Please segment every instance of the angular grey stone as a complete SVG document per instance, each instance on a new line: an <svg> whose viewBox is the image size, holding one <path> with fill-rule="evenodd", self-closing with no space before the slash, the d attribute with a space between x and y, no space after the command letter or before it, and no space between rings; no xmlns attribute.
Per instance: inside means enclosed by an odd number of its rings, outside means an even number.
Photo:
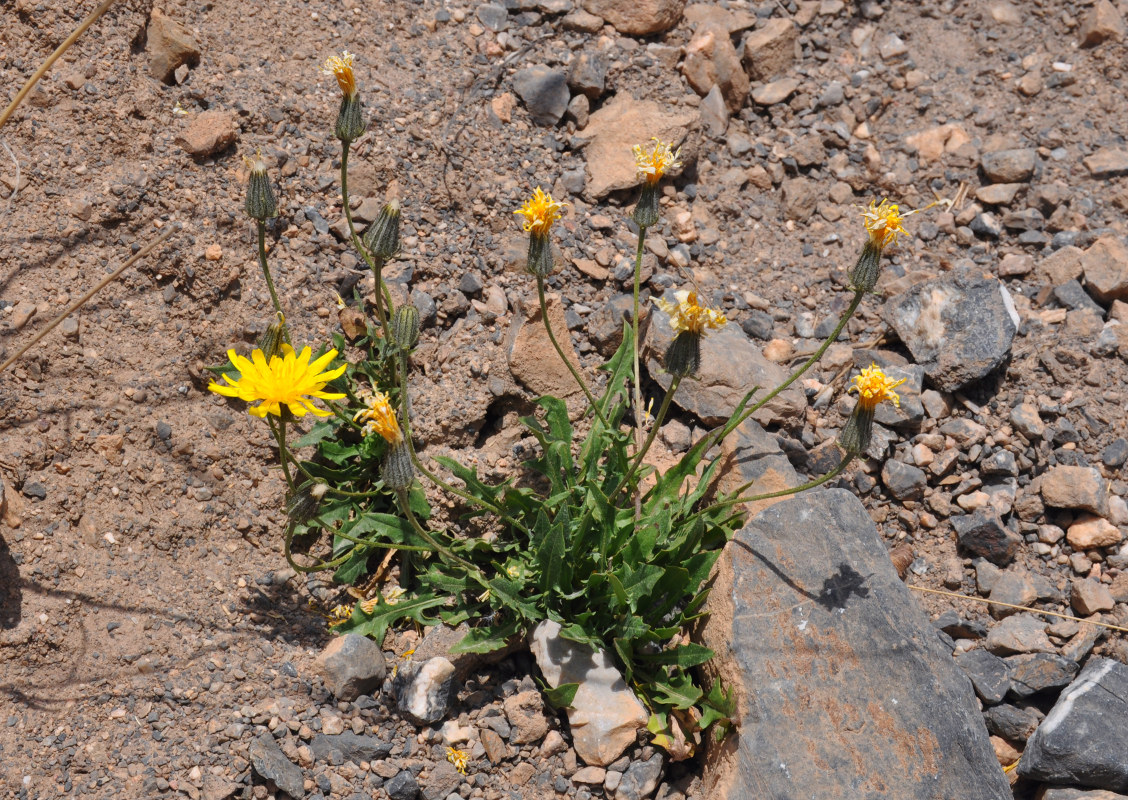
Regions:
<svg viewBox="0 0 1128 800"><path fill-rule="evenodd" d="M1044 652L1053 652L1054 648L1045 632L1046 622L1040 617L1032 613L1022 612L1006 618L990 629L984 646L990 652L1000 655L1009 655L1017 653Z"/></svg>
<svg viewBox="0 0 1128 800"><path fill-rule="evenodd" d="M990 373L1007 359L1018 324L1018 316L1009 293L997 278L984 276L972 268L963 268L920 283L885 303L882 313L934 384L943 391L956 391Z"/></svg>
<svg viewBox="0 0 1128 800"><path fill-rule="evenodd" d="M1094 657L1064 692L1028 742L1018 769L1020 775L1033 780L1119 791L1128 789L1128 727L1122 723L1128 718L1128 667L1114 660Z"/></svg>
<svg viewBox="0 0 1128 800"><path fill-rule="evenodd" d="M568 107L570 95L564 73L543 65L534 65L525 69L519 70L513 77L514 90L524 102L533 121L543 126L554 126L560 121Z"/></svg>
<svg viewBox="0 0 1128 800"><path fill-rule="evenodd" d="M311 750L317 760L326 760L332 750L338 750L347 760L357 763L364 761L370 762L387 757L391 753L392 745L371 736L363 736L348 731L335 735L317 734L310 743Z"/></svg>
<svg viewBox="0 0 1128 800"><path fill-rule="evenodd" d="M660 753L656 753L649 760L632 762L623 775L615 791L614 800L644 800L652 796L657 787L662 774L664 759Z"/></svg>
<svg viewBox="0 0 1128 800"><path fill-rule="evenodd" d="M985 175L994 183L1019 183L1027 181L1032 177L1035 169L1037 156L1035 149L1023 148L985 153L982 157L982 164Z"/></svg>
<svg viewBox="0 0 1128 800"><path fill-rule="evenodd" d="M448 712L455 682L455 666L448 660L440 656L431 658L422 663L412 662L400 667L393 681L392 692L397 701L397 708L414 722L421 725L428 725L443 719Z"/></svg>
<svg viewBox="0 0 1128 800"><path fill-rule="evenodd" d="M986 511L978 511L972 514L952 517L951 524L956 533L959 545L972 554L981 556L998 565L1004 565L1012 559L1023 539L1004 525L998 514Z"/></svg>
<svg viewBox="0 0 1128 800"><path fill-rule="evenodd" d="M966 672L979 696L986 704L991 705L1002 702L1011 686L1010 673L1007 662L1001 658L981 649L975 649L956 655L956 663Z"/></svg>
<svg viewBox="0 0 1128 800"><path fill-rule="evenodd" d="M722 443L722 461L719 488L722 492L731 492L746 484L750 484L750 488L744 492L745 496L770 493L799 485L803 482L782 450L776 437L766 432L760 424L750 419L738 426ZM748 504L747 510L750 516L779 500L774 498Z"/></svg>
<svg viewBox="0 0 1128 800"><path fill-rule="evenodd" d="M264 779L272 781L278 788L294 798L302 798L305 794L303 774L301 768L289 761L282 752L271 734L264 733L251 741L248 752L254 771Z"/></svg>
<svg viewBox="0 0 1128 800"><path fill-rule="evenodd" d="M419 787L414 775L409 771L403 770L385 783L383 789L392 800L416 800L419 794Z"/></svg>
<svg viewBox="0 0 1128 800"><path fill-rule="evenodd" d="M1077 280L1072 280L1054 288L1053 294L1058 303L1071 310L1077 310L1088 309L1102 316L1105 310L1093 300Z"/></svg>
<svg viewBox="0 0 1128 800"><path fill-rule="evenodd" d="M890 458L885 463L882 470L882 481L893 497L899 500L918 499L922 496L927 484L927 477L923 471L916 467Z"/></svg>
<svg viewBox="0 0 1128 800"><path fill-rule="evenodd" d="M420 790L423 800L447 800L448 796L460 797L456 790L463 781L465 777L459 773L454 765L447 761L442 761L430 768L427 778Z"/></svg>
<svg viewBox="0 0 1128 800"><path fill-rule="evenodd" d="M363 694L370 694L382 685L386 672L386 662L382 651L372 640L357 634L346 634L331 641L314 662L314 669L322 678L329 691L340 700L351 701Z"/></svg>
<svg viewBox="0 0 1128 800"><path fill-rule="evenodd" d="M837 800L869 796L905 798L972 797L982 800L1008 800L1011 795L984 731L971 686L889 561L887 550L862 504L851 492L820 489L761 510L728 544L719 562L700 640L718 654L706 669L711 678L721 673L741 698L740 735L719 746L727 752L707 760L704 797L779 800L795 797L799 786L805 800Z"/></svg>
<svg viewBox="0 0 1128 800"><path fill-rule="evenodd" d="M476 11L477 16L482 25L491 31L496 33L504 30L509 26L508 12L504 6L490 3L484 3L479 5Z"/></svg>
<svg viewBox="0 0 1128 800"><path fill-rule="evenodd" d="M589 50L582 50L575 58L570 66L567 78L567 85L575 91L583 94L592 100L598 99L604 93L608 68L608 62L605 56L597 51Z"/></svg>
<svg viewBox="0 0 1128 800"><path fill-rule="evenodd" d="M1076 663L1055 654L1045 653L1031 653L1012 656L1005 659L1011 675L1011 693L1018 697L1027 697L1039 692L1068 685L1077 673L1079 667Z"/></svg>
<svg viewBox="0 0 1128 800"><path fill-rule="evenodd" d="M718 331L712 332L701 340L701 367L696 377L682 380L673 403L695 415L707 425L716 425L726 421L739 401L753 386L776 387L787 377L787 371L764 358L762 352L744 333L737 324L728 324ZM655 307L651 309L651 318L643 344L641 355L651 376L666 390L673 379L661 366L666 351L673 339L673 333L666 313ZM760 423L792 428L802 424L808 404L799 390L793 386L781 393L751 417ZM673 293L668 292L667 299L673 301Z"/></svg>
<svg viewBox="0 0 1128 800"><path fill-rule="evenodd" d="M1101 790L1088 791L1069 787L1053 787L1045 786L1038 800L1128 800L1128 795Z"/></svg>
<svg viewBox="0 0 1128 800"><path fill-rule="evenodd" d="M1025 742L1033 734L1043 717L1039 710L1031 706L1021 707L1007 704L992 707L983 714L988 730L993 734L1013 742Z"/></svg>

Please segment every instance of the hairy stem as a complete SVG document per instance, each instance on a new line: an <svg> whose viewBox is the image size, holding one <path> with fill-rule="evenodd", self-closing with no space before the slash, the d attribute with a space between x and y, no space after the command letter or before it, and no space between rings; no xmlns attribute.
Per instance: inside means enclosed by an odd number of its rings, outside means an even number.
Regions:
<svg viewBox="0 0 1128 800"><path fill-rule="evenodd" d="M640 225L639 230L633 279L633 307L632 316L633 346L633 371L634 383L633 387L634 411L636 426L635 434L636 446L636 453L643 451L642 436L643 432L642 423L641 378L639 352L640 347L639 340L640 279L645 240L647 228Z"/></svg>
<svg viewBox="0 0 1128 800"><path fill-rule="evenodd" d="M390 341L388 325L382 301L386 300L388 305L387 313L392 314L392 305L389 292L382 279L383 259L374 259L363 245L356 231L352 217L348 189L348 160L351 143L347 141L342 141L341 182L343 209L349 230L352 243L374 274L376 287L376 302L377 316L386 341Z"/></svg>
<svg viewBox="0 0 1128 800"><path fill-rule="evenodd" d="M281 306L271 275L267 259L265 243L265 221L257 220L257 230L258 252L259 261L271 298L274 309L280 322L284 317ZM283 336L286 343L291 344L287 330L283 327Z"/></svg>
<svg viewBox="0 0 1128 800"><path fill-rule="evenodd" d="M553 331L548 316L543 277L537 275L537 288L542 320L549 338L558 355L573 377L585 395L590 406L601 422L606 427L610 427L605 417L585 381L570 361L566 356ZM636 360L637 358L637 345L636 347Z"/></svg>

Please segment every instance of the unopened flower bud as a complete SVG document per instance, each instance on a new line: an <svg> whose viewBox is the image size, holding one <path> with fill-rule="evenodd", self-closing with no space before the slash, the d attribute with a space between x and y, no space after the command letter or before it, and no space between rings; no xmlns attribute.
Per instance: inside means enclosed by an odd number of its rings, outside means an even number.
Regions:
<svg viewBox="0 0 1128 800"><path fill-rule="evenodd" d="M368 228L362 237L362 241L366 249L375 257L385 261L395 256L400 251L400 227L401 217L400 204L398 200L393 199L384 206L377 218Z"/></svg>
<svg viewBox="0 0 1128 800"><path fill-rule="evenodd" d="M363 113L362 105L359 95L345 95L341 102L335 127L335 136L343 142L350 143L356 140L364 133L366 126Z"/></svg>
<svg viewBox="0 0 1128 800"><path fill-rule="evenodd" d="M306 523L316 515L321 503L329 488L327 484L317 481L308 481L299 488L289 501L286 509L292 525L300 525Z"/></svg>
<svg viewBox="0 0 1128 800"><path fill-rule="evenodd" d="M414 467L411 456L410 446L407 440L403 438L389 446L382 469L381 476L386 486L394 490L408 489L414 480Z"/></svg>
<svg viewBox="0 0 1128 800"><path fill-rule="evenodd" d="M275 217L279 214L277 204L260 150L256 152L255 158L245 158L244 162L250 171L245 204L245 211L251 218L261 221Z"/></svg>
<svg viewBox="0 0 1128 800"><path fill-rule="evenodd" d="M530 233L526 267L528 272L535 276L543 278L552 273L554 265L551 242L547 234Z"/></svg>
<svg viewBox="0 0 1128 800"><path fill-rule="evenodd" d="M657 184L645 183L642 187L639 201L631 217L640 228L648 228L656 224L659 220L659 197Z"/></svg>
<svg viewBox="0 0 1128 800"><path fill-rule="evenodd" d="M288 340L288 332L284 318L280 313L275 322L271 324L259 339L256 346L263 354L268 363L272 357L282 354L282 347Z"/></svg>
<svg viewBox="0 0 1128 800"><path fill-rule="evenodd" d="M855 455L861 455L867 451L871 441L875 407L859 401L843 428L839 436L839 445L848 453Z"/></svg>
<svg viewBox="0 0 1128 800"><path fill-rule="evenodd" d="M396 309L391 322L391 337L396 347L405 352L410 351L418 341L420 330L420 316L418 310L413 304L405 303Z"/></svg>
<svg viewBox="0 0 1128 800"><path fill-rule="evenodd" d="M871 241L867 240L853 270L849 274L850 288L858 292L873 292L880 276L881 266L882 250Z"/></svg>
<svg viewBox="0 0 1128 800"><path fill-rule="evenodd" d="M670 374L681 377L693 376L699 371L701 360L701 335L687 330L677 334L668 348L664 358L664 367Z"/></svg>

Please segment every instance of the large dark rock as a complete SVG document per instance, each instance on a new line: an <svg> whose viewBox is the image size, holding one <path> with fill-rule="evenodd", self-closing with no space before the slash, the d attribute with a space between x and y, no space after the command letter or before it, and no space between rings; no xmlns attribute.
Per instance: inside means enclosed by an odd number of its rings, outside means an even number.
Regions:
<svg viewBox="0 0 1128 800"><path fill-rule="evenodd" d="M1038 781L1120 791L1128 789L1128 725L1123 724L1128 718L1128 667L1114 660L1094 657L1061 695L1053 708L1027 742L1018 771L1020 775Z"/></svg>
<svg viewBox="0 0 1128 800"><path fill-rule="evenodd" d="M967 674L971 680L976 692L987 705L1001 703L1012 686L1009 666L1003 659L982 649L975 649L959 654L956 658L956 662Z"/></svg>
<svg viewBox="0 0 1128 800"><path fill-rule="evenodd" d="M985 376L1004 362L1009 354L1013 338L1017 330L1018 318L1012 299L1001 282L993 277L984 277L978 270L963 268L919 284L886 302L883 315L937 388L946 391L956 391Z"/></svg>
<svg viewBox="0 0 1128 800"><path fill-rule="evenodd" d="M558 123L566 110L570 99L570 94L564 73L550 68L544 65L534 65L516 72L513 78L514 89L524 102L532 119L538 124L545 126L553 126Z"/></svg>
<svg viewBox="0 0 1128 800"><path fill-rule="evenodd" d="M272 736L267 732L251 741L248 752L254 771L263 778L273 782L282 791L294 798L301 798L305 796L304 779L301 768L289 761L282 752Z"/></svg>
<svg viewBox="0 0 1128 800"><path fill-rule="evenodd" d="M698 638L718 654L709 666L711 677L720 675L737 694L737 731L708 754L705 797L723 800L840 800L844 798L1009 800L1011 794L988 741L969 680L955 664L940 637L898 576L866 510L854 495L844 490L819 490L765 508L737 533L718 563L706 621Z"/></svg>
<svg viewBox="0 0 1128 800"><path fill-rule="evenodd" d="M347 731L336 735L316 734L310 744L312 754L319 760L326 760L335 749L346 760L358 763L362 761L372 762L386 757L390 754L392 747L391 743L384 742L372 736L364 736Z"/></svg>

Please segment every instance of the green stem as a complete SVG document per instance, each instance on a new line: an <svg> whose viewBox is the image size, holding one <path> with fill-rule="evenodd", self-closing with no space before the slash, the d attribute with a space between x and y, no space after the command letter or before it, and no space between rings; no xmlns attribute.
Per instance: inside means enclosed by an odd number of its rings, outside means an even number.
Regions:
<svg viewBox="0 0 1128 800"><path fill-rule="evenodd" d="M392 305L389 293L382 279L383 259L375 260L363 245L356 231L352 217L348 189L348 160L351 143L342 139L341 180L343 208L349 230L352 243L375 275L376 287L376 300L377 316L386 341L390 341L388 325L381 300L386 298L388 303L388 313L392 312Z"/></svg>
<svg viewBox="0 0 1128 800"><path fill-rule="evenodd" d="M587 400L593 411L605 427L610 427L605 417L583 378L566 356L557 340L548 317L548 313L544 287L544 277L537 275L537 288L542 320L549 338L558 355L573 377L585 395Z"/></svg>
<svg viewBox="0 0 1128 800"><path fill-rule="evenodd" d="M290 472L288 463L289 457L289 451L286 444L286 420L279 417L277 426L271 416L267 415L266 419L279 447L279 455L280 461L287 485L290 493L293 494L295 490L295 485Z"/></svg>
<svg viewBox="0 0 1128 800"><path fill-rule="evenodd" d="M647 227L640 226L639 231L633 280L633 311L632 316L634 385L633 390L636 427L635 437L636 441L636 454L643 450L642 440L641 374L640 369L639 351L640 347L639 338L640 284L642 261Z"/></svg>
<svg viewBox="0 0 1128 800"><path fill-rule="evenodd" d="M272 278L268 264L265 245L265 221L257 219L257 233L259 262L270 294L273 306L280 322L284 317L280 303ZM285 342L290 343L288 332L284 326L282 331Z"/></svg>
<svg viewBox="0 0 1128 800"><path fill-rule="evenodd" d="M474 574L482 584L486 585L485 578L475 565L458 556L442 545L422 527L411 508L408 499L406 489L398 489L396 493L401 508L415 532L436 552L446 559L460 565L470 573Z"/></svg>
<svg viewBox="0 0 1128 800"><path fill-rule="evenodd" d="M842 473L854 458L854 454L848 453L842 461L836 467L820 477L798 486L773 492L746 497L738 497L716 503L694 514L689 519L696 517L703 516L708 513L741 504L751 503L769 499L784 497L815 488L828 482ZM751 482L740 487L737 493L746 489L750 486Z"/></svg>
<svg viewBox="0 0 1128 800"><path fill-rule="evenodd" d="M653 442L669 408L674 395L680 384L682 376L674 375L670 388L664 397L650 432L641 449L637 452L624 477L609 497L614 498L625 486L629 485L636 471L640 467L645 456Z"/></svg>
<svg viewBox="0 0 1128 800"><path fill-rule="evenodd" d="M837 325L831 334L803 365L796 370L784 381L743 413L737 422L740 424L786 389L820 359L828 348L839 336L849 320L856 311L865 293L861 291L856 291L853 299L841 317Z"/></svg>

